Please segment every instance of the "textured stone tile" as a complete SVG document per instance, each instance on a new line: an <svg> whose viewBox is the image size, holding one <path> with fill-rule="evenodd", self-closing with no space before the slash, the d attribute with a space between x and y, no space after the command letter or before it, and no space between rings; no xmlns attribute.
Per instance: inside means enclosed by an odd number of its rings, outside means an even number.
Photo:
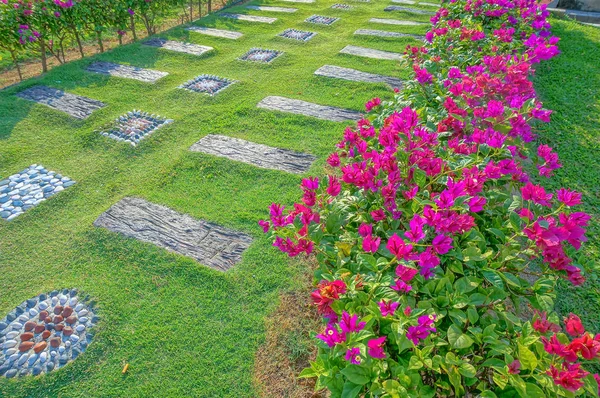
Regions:
<svg viewBox="0 0 600 398"><path fill-rule="evenodd" d="M305 20L305 22L316 24L325 25L331 25L337 21L339 20L339 18L316 15L313 15Z"/></svg>
<svg viewBox="0 0 600 398"><path fill-rule="evenodd" d="M286 29L286 30L278 35L278 36L290 39L301 41L307 41L314 37L317 33L313 32L305 31L294 29Z"/></svg>
<svg viewBox="0 0 600 398"><path fill-rule="evenodd" d="M270 96L263 99L257 106L259 108L290 113L314 117L319 119L339 122L348 121L355 121L361 118L361 114L356 111L316 104L300 100L287 98L278 96Z"/></svg>
<svg viewBox="0 0 600 398"><path fill-rule="evenodd" d="M214 49L212 47L195 44L169 40L162 38L153 38L142 43L149 46L163 48L167 50L195 55L199 56Z"/></svg>
<svg viewBox="0 0 600 398"><path fill-rule="evenodd" d="M295 8L280 7L262 6L257 6L251 5L245 7L248 9L259 11L275 12L288 13L293 13L297 11L297 9Z"/></svg>
<svg viewBox="0 0 600 398"><path fill-rule="evenodd" d="M34 164L27 168L0 181L0 220L5 220L10 221L54 195L75 184L75 182L69 178L48 170L44 167L40 165Z"/></svg>
<svg viewBox="0 0 600 398"><path fill-rule="evenodd" d="M85 97L72 94L57 89L44 86L35 86L26 89L16 94L18 97L45 105L53 109L64 112L78 119L85 119L90 116L92 112L105 106L102 102Z"/></svg>
<svg viewBox="0 0 600 398"><path fill-rule="evenodd" d="M249 61L263 63L268 63L272 62L275 58L279 57L283 52L275 50L264 49L258 48L252 48L238 59L245 61Z"/></svg>
<svg viewBox="0 0 600 398"><path fill-rule="evenodd" d="M353 7L351 5L343 3L337 3L333 5L329 8L336 9L347 10L351 10Z"/></svg>
<svg viewBox="0 0 600 398"><path fill-rule="evenodd" d="M219 271L226 271L241 260L242 253L247 249L252 242L252 238L248 235L179 213L167 207L149 202L140 198L128 197L121 200L100 216L93 224L97 227L101 227L142 241L151 243L167 250L192 258L201 263Z"/></svg>
<svg viewBox="0 0 600 398"><path fill-rule="evenodd" d="M371 18L368 22L377 23L391 25L412 26L426 25L430 25L428 23L411 21L403 20L390 19L378 18Z"/></svg>
<svg viewBox="0 0 600 398"><path fill-rule="evenodd" d="M192 27L185 28L190 31L211 36L224 38L231 39L237 39L243 36L243 34L239 32L235 31L224 30L197 26L192 26Z"/></svg>
<svg viewBox="0 0 600 398"><path fill-rule="evenodd" d="M86 68L87 71L107 75L124 78L127 78L149 83L153 83L169 74L166 72L159 71L124 65L101 61L95 61Z"/></svg>
<svg viewBox="0 0 600 398"><path fill-rule="evenodd" d="M282 0L280 1L295 3L306 3L304 4L311 3L315 3L315 0Z"/></svg>
<svg viewBox="0 0 600 398"><path fill-rule="evenodd" d="M200 93L205 93L210 95L214 95L223 90L232 84L234 84L236 81L211 75L204 74L196 77L180 86L178 87L181 88Z"/></svg>
<svg viewBox="0 0 600 398"><path fill-rule="evenodd" d="M403 54L391 52L356 46L349 45L340 50L340 53L358 56L377 59L388 60L400 60L404 58Z"/></svg>
<svg viewBox="0 0 600 398"><path fill-rule="evenodd" d="M26 300L11 311L0 321L0 375L9 378L28 376L37 376L43 373L49 373L62 367L73 361L84 352L93 339L93 329L99 320L93 301L86 295L76 289L64 289L41 294Z"/></svg>
<svg viewBox="0 0 600 398"><path fill-rule="evenodd" d="M424 40L425 36L421 35L402 33L387 31L376 30L364 29L359 29L354 32L355 35L371 36L384 37L393 38L397 38L410 37L419 40Z"/></svg>
<svg viewBox="0 0 600 398"><path fill-rule="evenodd" d="M190 151L201 152L242 162L262 168L280 170L292 173L299 174L306 172L310 167L316 158L312 155L268 146L251 142L245 140L219 135L207 135L190 147Z"/></svg>
<svg viewBox="0 0 600 398"><path fill-rule="evenodd" d="M221 17L233 19L250 22L254 22L271 24L278 20L275 18L270 17L240 14L220 13L222 14L217 14Z"/></svg>
<svg viewBox="0 0 600 398"><path fill-rule="evenodd" d="M435 7L439 7L437 8L441 7L441 4L437 3L439 4L434 3L424 2L419 2L418 5L421 5Z"/></svg>
<svg viewBox="0 0 600 398"><path fill-rule="evenodd" d="M324 65L313 73L316 75L352 81L374 83L386 83L392 87L401 88L403 84L402 80L392 77L364 72L353 69L330 65Z"/></svg>
<svg viewBox="0 0 600 398"><path fill-rule="evenodd" d="M391 0L392 3L401 4L413 5L416 4L416 1L408 0Z"/></svg>
<svg viewBox="0 0 600 398"><path fill-rule="evenodd" d="M428 11L412 8L400 6L389 6L385 8L384 7L384 11L389 11L387 12L394 11L398 11L417 14L426 15L433 15L436 13L429 11Z"/></svg>
<svg viewBox="0 0 600 398"><path fill-rule="evenodd" d="M127 142L135 146L143 139L156 131L162 126L173 122L173 120L164 118L157 115L153 115L137 110L135 110L121 116L98 132L103 135L119 141Z"/></svg>

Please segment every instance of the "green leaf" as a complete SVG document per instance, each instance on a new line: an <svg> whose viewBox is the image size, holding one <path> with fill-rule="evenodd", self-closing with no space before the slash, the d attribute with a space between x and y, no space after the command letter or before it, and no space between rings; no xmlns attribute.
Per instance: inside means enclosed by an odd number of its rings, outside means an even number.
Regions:
<svg viewBox="0 0 600 398"><path fill-rule="evenodd" d="M531 370L532 371L536 368L538 364L538 360L534 353L525 346L519 343L518 348L519 359L523 368L527 370Z"/></svg>
<svg viewBox="0 0 600 398"><path fill-rule="evenodd" d="M316 377L317 375L317 374L313 368L309 367L302 370L298 376L300 378L309 378Z"/></svg>
<svg viewBox="0 0 600 398"><path fill-rule="evenodd" d="M501 277L498 273L497 271L486 269L488 270L481 270L482 274L486 280L488 280L491 284L499 289L504 289L504 284Z"/></svg>
<svg viewBox="0 0 600 398"><path fill-rule="evenodd" d="M459 366L459 371L464 377L471 378L475 377L475 376L477 372L474 366L468 363L464 363Z"/></svg>
<svg viewBox="0 0 600 398"><path fill-rule="evenodd" d="M361 366L352 364L341 370L341 373L351 382L355 384L363 385L367 384L370 380L370 370Z"/></svg>
<svg viewBox="0 0 600 398"><path fill-rule="evenodd" d="M357 385L347 380L343 387L341 398L356 398L359 394L361 391L363 387L362 385Z"/></svg>
<svg viewBox="0 0 600 398"><path fill-rule="evenodd" d="M462 349L470 347L473 343L473 339L467 335L462 333L462 331L455 325L451 325L447 333L448 341L452 347L458 349Z"/></svg>
<svg viewBox="0 0 600 398"><path fill-rule="evenodd" d="M536 299L539 305L543 311L549 312L553 310L554 306L554 302L552 297L548 295L544 295L536 294Z"/></svg>
<svg viewBox="0 0 600 398"><path fill-rule="evenodd" d="M527 397L530 398L546 398L546 396L542 390L541 389L541 388L534 384L530 383L526 383L526 389Z"/></svg>

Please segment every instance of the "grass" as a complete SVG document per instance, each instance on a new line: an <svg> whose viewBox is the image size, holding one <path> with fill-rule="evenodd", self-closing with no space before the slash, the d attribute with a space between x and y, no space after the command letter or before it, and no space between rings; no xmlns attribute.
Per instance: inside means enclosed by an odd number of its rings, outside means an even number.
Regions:
<svg viewBox="0 0 600 398"><path fill-rule="evenodd" d="M583 193L584 204L583 209L592 216L588 233L589 242L585 245L582 261L588 270L595 270L596 275L590 275L587 282L581 287L573 287L564 281L558 287L557 311L566 316L570 312L578 313L592 332L600 332L600 257L600 127L598 123L600 119L600 66L600 29L583 25L570 20L551 20L553 27L553 33L561 38L559 45L562 54L550 61L543 63L538 69L535 80L535 86L545 107L554 111L551 118L551 123L540 126L539 141L547 144L556 149L563 164L563 168L557 170L555 178L543 181L544 185L554 189L564 186Z"/></svg>
<svg viewBox="0 0 600 398"><path fill-rule="evenodd" d="M0 314L5 314L27 298L61 287L76 287L90 294L97 302L101 318L94 341L85 354L65 368L41 377L9 380L0 377L0 397L182 397L254 397L253 370L256 352L265 339L265 319L278 305L280 291L294 290L302 285L303 268L272 249L256 224L272 201L291 203L297 198L300 177L188 151L189 146L207 134L224 134L260 143L311 153L319 157L309 173L320 173L326 157L340 137L344 124L256 109L256 104L267 95L279 95L358 110L372 97L391 98L390 89L381 84L356 83L314 76L313 72L325 63L406 78L409 72L392 61L379 61L337 54L347 43L400 52L414 39L380 39L352 36L355 29L368 27L369 17L384 17L425 21L424 16L383 13L386 1L353 2L353 11L328 9L335 1L321 0L314 4L264 3L300 8L295 14L250 11L239 5L227 11L279 17L273 25L234 21L211 16L195 22L199 25L242 31L245 35L238 40L220 39L189 32L178 26L160 36L211 46L216 50L199 58L133 43L93 58L166 71L171 73L154 85L84 72L90 58L60 66L43 76L0 91L0 177L6 177L36 162L72 178L79 183L9 223L0 220ZM188 214L248 233L256 239L239 264L227 273L216 272L190 259L92 226L94 219L125 196L138 196ZM16 92L39 83L103 101L108 105L83 121L15 97ZM136 148L101 136L94 130L133 108L174 118L175 123L162 128ZM212 74L240 81L213 98L175 88L200 74ZM253 46L281 50L286 53L267 66L236 60ZM317 36L305 44L275 37L287 27L319 32ZM333 26L308 25L302 21L312 14L341 16ZM424 34L426 27L380 25L377 29ZM120 372L129 363L127 374Z"/></svg>

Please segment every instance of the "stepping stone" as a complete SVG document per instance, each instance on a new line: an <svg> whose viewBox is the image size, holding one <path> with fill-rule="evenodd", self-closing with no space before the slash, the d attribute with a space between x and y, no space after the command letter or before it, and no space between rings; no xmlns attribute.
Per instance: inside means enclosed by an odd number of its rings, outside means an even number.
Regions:
<svg viewBox="0 0 600 398"><path fill-rule="evenodd" d="M398 38L405 37L409 37L420 40L424 40L426 38L422 35L410 34L386 31L376 30L363 29L359 29L354 32L355 35L373 36L382 37Z"/></svg>
<svg viewBox="0 0 600 398"><path fill-rule="evenodd" d="M340 50L340 53L370 58L386 60L400 60L404 58L403 54L385 51L362 47L349 45Z"/></svg>
<svg viewBox="0 0 600 398"><path fill-rule="evenodd" d="M275 50L264 49L258 48L253 48L249 50L249 51L239 58L239 60L256 62L263 63L270 63L276 58L280 56L283 52Z"/></svg>
<svg viewBox="0 0 600 398"><path fill-rule="evenodd" d="M261 168L279 170L297 174L301 174L307 171L316 159L313 155L258 144L244 140L220 135L207 135L190 147L190 151L200 152L250 164Z"/></svg>
<svg viewBox="0 0 600 398"><path fill-rule="evenodd" d="M168 75L168 73L164 72L136 67L101 61L95 61L87 67L86 71L123 78L127 78L149 83L154 83L158 80Z"/></svg>
<svg viewBox="0 0 600 398"><path fill-rule="evenodd" d="M118 202L95 220L94 226L104 228L142 241L151 243L167 250L192 258L201 263L219 271L226 271L241 260L241 254L252 244L252 238L248 235L179 213L167 207L149 202L140 198L128 197Z"/></svg>
<svg viewBox="0 0 600 398"><path fill-rule="evenodd" d="M385 83L396 88L401 88L403 84L402 80L393 77L374 74L360 71L353 69L329 65L324 65L313 73L316 75L352 81L374 83Z"/></svg>
<svg viewBox="0 0 600 398"><path fill-rule="evenodd" d="M268 96L258 103L257 107L265 109L313 117L325 120L338 122L359 120L361 116L359 112L351 110L316 104L300 100L287 98L278 96Z"/></svg>
<svg viewBox="0 0 600 398"><path fill-rule="evenodd" d="M426 6L439 7L437 8L441 7L441 4L438 4L426 2L419 2L418 5L424 5Z"/></svg>
<svg viewBox="0 0 600 398"><path fill-rule="evenodd" d="M266 23L271 24L278 20L276 18L250 15L242 14L237 14L223 13L221 14L217 14L221 17L239 20L244 21L253 22Z"/></svg>
<svg viewBox="0 0 600 398"><path fill-rule="evenodd" d="M45 86L35 86L26 89L16 94L18 97L45 105L53 109L64 112L78 119L85 119L90 116L92 112L105 106L102 102L85 97L72 94L53 88Z"/></svg>
<svg viewBox="0 0 600 398"><path fill-rule="evenodd" d="M393 2L391 3L403 4L412 5L416 4L416 1L408 0L390 0Z"/></svg>
<svg viewBox="0 0 600 398"><path fill-rule="evenodd" d="M330 8L334 9L349 10L353 8L351 5L343 3L339 3L332 5Z"/></svg>
<svg viewBox="0 0 600 398"><path fill-rule="evenodd" d="M100 134L115 139L119 141L128 142L132 145L135 146L142 140L157 130L162 126L173 122L173 120L163 118L157 115L153 115L138 110L134 110L118 118L100 131Z"/></svg>
<svg viewBox="0 0 600 398"><path fill-rule="evenodd" d="M305 22L316 24L327 25L331 25L335 22L339 20L339 18L316 15L313 15L305 20Z"/></svg>
<svg viewBox="0 0 600 398"><path fill-rule="evenodd" d="M200 93L206 93L212 96L223 90L232 84L236 83L236 81L225 78L221 78L216 76L203 74L183 84L178 88L181 88Z"/></svg>
<svg viewBox="0 0 600 398"><path fill-rule="evenodd" d="M436 14L434 12L411 8L399 6L389 6L385 8L384 7L384 11L398 11L417 14L426 15L432 15Z"/></svg>
<svg viewBox="0 0 600 398"><path fill-rule="evenodd" d="M425 25L429 25L428 23L420 22L410 21L391 19L375 18L371 18L368 22L376 23L392 25L414 26Z"/></svg>
<svg viewBox="0 0 600 398"><path fill-rule="evenodd" d="M75 182L69 178L48 170L44 167L40 165L34 164L23 170L0 181L0 219L10 221L54 195L75 184Z"/></svg>
<svg viewBox="0 0 600 398"><path fill-rule="evenodd" d="M307 41L314 37L317 33L306 31L299 30L295 29L286 29L286 30L278 35L278 36L295 40L302 41Z"/></svg>
<svg viewBox="0 0 600 398"><path fill-rule="evenodd" d="M316 1L314 0L281 0L285 2L298 3L313 3Z"/></svg>
<svg viewBox="0 0 600 398"><path fill-rule="evenodd" d="M244 35L239 32L235 31L223 30L211 28L195 26L185 28L190 31L199 33L211 36L224 38L231 39L237 39Z"/></svg>
<svg viewBox="0 0 600 398"><path fill-rule="evenodd" d="M176 41L167 40L163 38L154 38L142 43L148 46L158 47L177 52L185 53L199 56L205 53L213 50L213 48L208 46L204 46L196 44Z"/></svg>
<svg viewBox="0 0 600 398"><path fill-rule="evenodd" d="M248 9L259 11L279 12L284 13L293 13L297 11L297 9L295 8L278 7L264 6L256 6L250 5L252 6L246 6L247 10Z"/></svg>

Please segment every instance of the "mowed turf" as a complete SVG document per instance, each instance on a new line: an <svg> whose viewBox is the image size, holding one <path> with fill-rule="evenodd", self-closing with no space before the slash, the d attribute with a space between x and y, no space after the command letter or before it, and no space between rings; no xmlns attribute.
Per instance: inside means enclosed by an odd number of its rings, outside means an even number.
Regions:
<svg viewBox="0 0 600 398"><path fill-rule="evenodd" d="M310 153L318 158L308 174L321 174L326 156L340 138L345 124L256 109L256 104L267 95L277 95L357 110L371 97L391 98L393 94L386 85L350 82L312 75L319 67L328 64L405 78L409 71L398 63L337 54L347 44L397 52L418 42L410 38L386 39L352 35L356 29L365 28L423 34L428 27L369 24L372 17L427 21L427 16L383 12L388 1L351 2L351 11L329 9L336 1L320 0L312 4L270 1L262 3L300 9L290 14L246 10L243 4L226 11L278 17L272 25L222 19L215 15L196 21L196 25L241 31L244 37L234 40L206 36L177 27L160 36L215 47L214 52L197 57L133 43L93 58L170 72L155 84L94 74L84 71L92 58L70 63L46 74L0 92L0 180L36 163L74 179L78 183L10 222L0 221L0 318L26 299L62 287L77 288L93 296L101 318L94 341L85 353L70 365L43 376L8 380L0 376L0 397L255 397L252 381L255 351L264 340L264 319L276 308L278 292L296 288L300 282L298 266L272 248L256 223L267 215L267 206L274 201L291 204L299 197L300 176L255 167L187 150L206 134L222 134L272 146ZM215 271L183 256L91 226L95 218L125 196L137 196L187 214L250 234L255 240L240 263L226 273ZM107 106L84 121L16 97L14 93L38 83L105 102ZM133 147L100 135L95 130L134 108L176 120ZM210 74L239 81L213 97L176 88L199 74ZM268 65L238 61L252 47L280 50L286 53ZM319 33L307 43L277 37L287 27ZM313 14L341 17L333 26L312 25L302 21Z"/></svg>

